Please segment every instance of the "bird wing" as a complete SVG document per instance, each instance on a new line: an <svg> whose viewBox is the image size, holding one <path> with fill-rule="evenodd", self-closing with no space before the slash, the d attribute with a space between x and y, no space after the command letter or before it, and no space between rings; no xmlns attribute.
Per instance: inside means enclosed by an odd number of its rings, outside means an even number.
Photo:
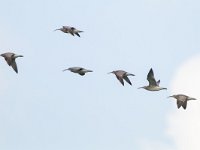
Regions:
<svg viewBox="0 0 200 150"><path fill-rule="evenodd" d="M6 52L8 53L1 54L1 57L2 55L9 66L10 66L12 62L12 59L14 55L14 53Z"/></svg>
<svg viewBox="0 0 200 150"><path fill-rule="evenodd" d="M128 77L126 76L123 77L125 81L131 85L132 85L132 84Z"/></svg>
<svg viewBox="0 0 200 150"><path fill-rule="evenodd" d="M69 33L74 36L74 34L72 30L69 30Z"/></svg>
<svg viewBox="0 0 200 150"><path fill-rule="evenodd" d="M156 82L158 86L160 84L160 80L159 80Z"/></svg>
<svg viewBox="0 0 200 150"><path fill-rule="evenodd" d="M124 86L124 83L123 78L121 78L117 76L117 79L120 81L123 86Z"/></svg>
<svg viewBox="0 0 200 150"><path fill-rule="evenodd" d="M12 67L17 74L18 72L18 70L17 65L14 59L11 64Z"/></svg>
<svg viewBox="0 0 200 150"><path fill-rule="evenodd" d="M182 106L185 110L187 106L187 100L183 102Z"/></svg>
<svg viewBox="0 0 200 150"><path fill-rule="evenodd" d="M154 74L152 68L151 68L147 76L147 80L149 81L149 85L152 86L157 86L157 83L154 77Z"/></svg>
<svg viewBox="0 0 200 150"><path fill-rule="evenodd" d="M79 33L77 31L75 34L80 37Z"/></svg>
<svg viewBox="0 0 200 150"><path fill-rule="evenodd" d="M69 26L63 26L63 28L68 29L72 28Z"/></svg>
<svg viewBox="0 0 200 150"><path fill-rule="evenodd" d="M77 73L82 76L86 74L83 72L79 72L81 73Z"/></svg>
<svg viewBox="0 0 200 150"><path fill-rule="evenodd" d="M12 58L10 57L5 57L5 59L8 65L10 66L12 63Z"/></svg>
<svg viewBox="0 0 200 150"><path fill-rule="evenodd" d="M181 101L177 100L177 105L178 109L183 105L183 101Z"/></svg>

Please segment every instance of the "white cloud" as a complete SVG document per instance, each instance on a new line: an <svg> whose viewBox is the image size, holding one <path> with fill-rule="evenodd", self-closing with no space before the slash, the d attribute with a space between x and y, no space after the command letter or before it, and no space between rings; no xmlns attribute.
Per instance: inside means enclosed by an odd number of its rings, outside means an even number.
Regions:
<svg viewBox="0 0 200 150"><path fill-rule="evenodd" d="M183 108L178 109L176 105L176 100L172 98L168 99L169 103L172 103L172 108L167 116L167 120L166 121L167 125L167 129L164 133L173 143L173 145L166 143L162 141L156 141L144 139L140 140L143 141L139 143L140 149L145 150L200 150L200 141L199 143L200 135L200 56L197 56L190 59L183 64L181 66L176 72L172 81L169 89L171 94L185 94L192 97L199 99L195 101L189 101L186 110L182 109Z"/></svg>
<svg viewBox="0 0 200 150"><path fill-rule="evenodd" d="M171 93L173 94L177 94L182 93L198 99L199 101L189 101L188 104L186 111L181 108L178 110L177 108L170 113L167 120L168 124L168 128L167 132L168 134L174 141L178 150L200 150L200 141L199 143L200 136L200 56L197 56L190 59L181 66L177 71L171 85ZM173 102L176 108L176 101L172 99L172 104Z"/></svg>

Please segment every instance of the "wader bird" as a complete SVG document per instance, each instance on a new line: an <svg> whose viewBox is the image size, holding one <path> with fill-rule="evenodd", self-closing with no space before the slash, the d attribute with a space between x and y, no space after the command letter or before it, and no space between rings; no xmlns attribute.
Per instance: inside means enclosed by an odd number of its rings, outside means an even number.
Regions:
<svg viewBox="0 0 200 150"><path fill-rule="evenodd" d="M154 77L154 74L152 68L151 68L147 76L147 79L149 83L149 84L150 85L141 87L138 89L142 88L145 89L149 91L155 91L164 90L165 89L166 91L167 88L164 88L159 86L160 82L160 80L156 81Z"/></svg>
<svg viewBox="0 0 200 150"><path fill-rule="evenodd" d="M76 28L68 26L63 26L63 27L55 30L53 31L59 30L65 33L69 33L74 36L74 34L80 37L79 33L84 32L76 29Z"/></svg>
<svg viewBox="0 0 200 150"><path fill-rule="evenodd" d="M18 72L17 65L15 61L15 59L19 57L24 57L21 55L17 55L13 53L9 52L1 54L2 58L3 56L9 66L13 66L12 67L17 74Z"/></svg>
<svg viewBox="0 0 200 150"><path fill-rule="evenodd" d="M187 101L192 100L196 100L196 99L183 94L176 94L178 95L173 95L168 97L168 98L172 97L176 99L177 101L177 105L178 109L182 106L185 110L187 106Z"/></svg>
<svg viewBox="0 0 200 150"><path fill-rule="evenodd" d="M80 67L71 67L67 69L62 70L64 71L68 70L74 73L76 73L82 76L86 74L85 73L89 72L93 72L94 71L90 70Z"/></svg>
<svg viewBox="0 0 200 150"><path fill-rule="evenodd" d="M124 86L124 80L131 85L132 85L131 81L129 80L128 76L135 76L135 75L122 70L118 70L110 72L108 74L112 73L115 74L116 78L120 81L123 86Z"/></svg>

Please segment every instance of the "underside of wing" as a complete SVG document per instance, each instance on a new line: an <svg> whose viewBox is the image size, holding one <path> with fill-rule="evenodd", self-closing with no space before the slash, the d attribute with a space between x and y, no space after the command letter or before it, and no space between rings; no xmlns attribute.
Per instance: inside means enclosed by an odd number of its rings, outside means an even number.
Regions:
<svg viewBox="0 0 200 150"><path fill-rule="evenodd" d="M177 100L177 105L178 109L183 105L183 101L181 101Z"/></svg>
<svg viewBox="0 0 200 150"><path fill-rule="evenodd" d="M78 74L82 76L86 74L82 72L80 72L80 73Z"/></svg>
<svg viewBox="0 0 200 150"><path fill-rule="evenodd" d="M185 110L187 106L187 100L183 102L182 106Z"/></svg>

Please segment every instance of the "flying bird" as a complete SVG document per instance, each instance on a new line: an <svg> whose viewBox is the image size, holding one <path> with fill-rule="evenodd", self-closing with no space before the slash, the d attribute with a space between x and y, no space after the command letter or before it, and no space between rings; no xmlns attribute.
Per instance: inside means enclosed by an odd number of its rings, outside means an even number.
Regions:
<svg viewBox="0 0 200 150"><path fill-rule="evenodd" d="M1 54L2 58L3 56L9 66L13 66L12 67L17 74L18 72L18 70L17 65L15 61L15 59L19 57L24 57L22 55L18 55L14 53L9 52Z"/></svg>
<svg viewBox="0 0 200 150"><path fill-rule="evenodd" d="M160 80L156 81L154 75L153 69L151 68L147 76L147 81L148 79L149 85L147 86L139 87L139 90L141 88L145 89L149 91L156 91L165 90L168 88L164 88L159 86L160 82Z"/></svg>
<svg viewBox="0 0 200 150"><path fill-rule="evenodd" d="M187 106L187 101L192 100L198 100L195 98L193 98L183 94L176 94L178 95L173 95L168 97L168 98L172 97L176 99L177 101L177 105L178 109L182 106L185 110Z"/></svg>
<svg viewBox="0 0 200 150"><path fill-rule="evenodd" d="M74 36L74 34L80 37L79 33L84 32L77 29L75 27L65 26L64 26L61 28L53 30L55 31L59 30L65 33L68 33Z"/></svg>
<svg viewBox="0 0 200 150"><path fill-rule="evenodd" d="M67 69L62 70L64 71L68 70L74 73L76 73L82 76L89 72L93 72L94 71L90 70L80 67L71 67Z"/></svg>
<svg viewBox="0 0 200 150"><path fill-rule="evenodd" d="M120 82L124 87L124 80L131 85L132 85L131 81L129 80L128 76L135 76L135 75L122 70L118 70L110 72L108 74L112 73L115 74L116 77Z"/></svg>

